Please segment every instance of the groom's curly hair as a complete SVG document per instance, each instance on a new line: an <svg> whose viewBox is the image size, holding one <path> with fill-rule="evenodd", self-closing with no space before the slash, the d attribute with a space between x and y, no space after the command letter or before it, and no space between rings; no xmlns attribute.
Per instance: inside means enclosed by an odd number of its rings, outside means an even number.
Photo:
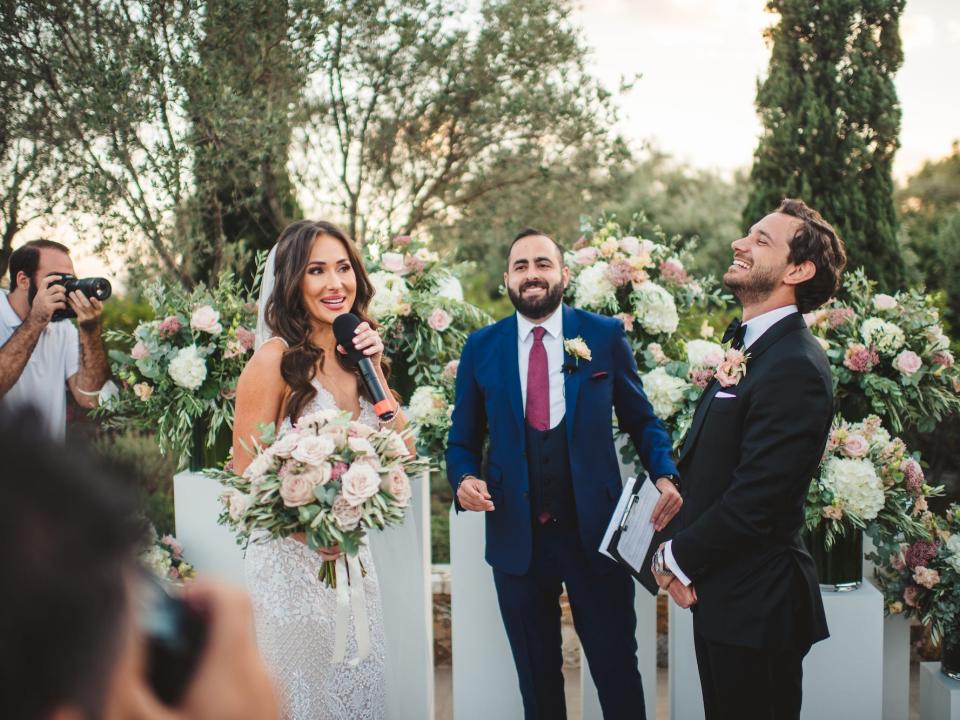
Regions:
<svg viewBox="0 0 960 720"><path fill-rule="evenodd" d="M356 297L350 312L376 329L378 325L368 314L368 307L375 290L370 280L357 247L340 228L330 222L303 220L290 224L283 230L277 242L277 252L275 260L275 285L266 307L266 321L273 334L283 338L288 344L281 361L281 375L292 390L285 413L295 422L318 393L312 382L325 360L325 351L311 342L311 318L303 302L301 283L307 268L315 239L320 236L332 237L343 244L356 277ZM357 368L338 353L334 353L336 361L346 370L357 374ZM385 356L380 364L385 377L389 378L389 363ZM363 383L357 383L362 395L372 402Z"/></svg>
<svg viewBox="0 0 960 720"><path fill-rule="evenodd" d="M834 228L815 210L806 205L802 200L786 198L775 211L799 219L801 223L790 242L788 263L797 264L810 260L815 266L816 270L814 277L796 287L796 298L799 311L805 313L813 311L832 298L840 287L840 279L847 262L847 257L844 244Z"/></svg>

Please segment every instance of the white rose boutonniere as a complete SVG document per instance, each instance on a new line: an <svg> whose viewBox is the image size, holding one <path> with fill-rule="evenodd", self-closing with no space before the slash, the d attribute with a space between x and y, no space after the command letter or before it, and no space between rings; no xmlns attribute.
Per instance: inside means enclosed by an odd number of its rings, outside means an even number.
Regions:
<svg viewBox="0 0 960 720"><path fill-rule="evenodd" d="M574 368L578 367L581 359L589 362L592 358L591 350L582 337L578 336L570 339L565 339L563 345L565 352L573 357L575 362Z"/></svg>

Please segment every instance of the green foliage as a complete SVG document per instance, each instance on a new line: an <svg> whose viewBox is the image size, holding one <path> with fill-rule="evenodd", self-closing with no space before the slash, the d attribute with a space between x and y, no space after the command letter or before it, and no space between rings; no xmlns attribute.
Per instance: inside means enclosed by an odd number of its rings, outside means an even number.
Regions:
<svg viewBox="0 0 960 720"><path fill-rule="evenodd" d="M130 294L119 296L112 296L104 305L102 317L102 323L105 333L106 346L108 351L125 349L122 342L118 340L119 334L132 334L136 327L142 322L154 318L154 312L149 303L144 298Z"/></svg>
<svg viewBox="0 0 960 720"><path fill-rule="evenodd" d="M768 74L758 89L757 106L764 129L753 160L750 195L742 217L745 228L775 208L783 197L800 197L832 223L846 243L852 267L863 266L884 290L894 291L903 285L904 267L897 241L897 220L893 203L892 163L897 146L901 112L892 76L903 62L898 22L906 0L879 0L869 3L841 0L826 4L795 0L769 0L766 8L780 15L780 22L767 32L773 48Z"/></svg>

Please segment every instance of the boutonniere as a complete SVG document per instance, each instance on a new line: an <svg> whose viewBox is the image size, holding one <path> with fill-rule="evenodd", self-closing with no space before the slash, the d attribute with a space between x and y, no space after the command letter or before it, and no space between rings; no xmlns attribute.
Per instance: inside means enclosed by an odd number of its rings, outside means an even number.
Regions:
<svg viewBox="0 0 960 720"><path fill-rule="evenodd" d="M578 368L581 359L589 362L592 358L592 354L590 349L582 337L578 336L574 338L564 340L563 346L566 353L574 358L574 362L573 366L565 366L569 373Z"/></svg>
<svg viewBox="0 0 960 720"><path fill-rule="evenodd" d="M723 360L715 371L714 376L723 387L730 387L737 384L745 376L747 363L750 356L739 350L729 349L726 352Z"/></svg>

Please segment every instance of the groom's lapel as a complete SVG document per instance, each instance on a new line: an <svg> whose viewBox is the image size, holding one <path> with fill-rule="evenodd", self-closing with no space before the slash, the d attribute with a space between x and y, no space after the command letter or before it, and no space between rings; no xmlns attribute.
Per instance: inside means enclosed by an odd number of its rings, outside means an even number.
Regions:
<svg viewBox="0 0 960 720"><path fill-rule="evenodd" d="M501 366L501 376L504 380L504 389L508 396L510 408L516 422L521 446L525 444L524 419L524 414L522 406L522 397L519 373L518 338L518 327L516 313L504 320L499 341L499 351Z"/></svg>
<svg viewBox="0 0 960 720"><path fill-rule="evenodd" d="M566 430L568 443L572 446L573 441L574 421L579 391L584 373L582 365L586 362L573 356L564 350L564 361L563 365L564 381L565 407ZM576 338L580 331L580 322L576 311L565 304L562 307L562 340Z"/></svg>

